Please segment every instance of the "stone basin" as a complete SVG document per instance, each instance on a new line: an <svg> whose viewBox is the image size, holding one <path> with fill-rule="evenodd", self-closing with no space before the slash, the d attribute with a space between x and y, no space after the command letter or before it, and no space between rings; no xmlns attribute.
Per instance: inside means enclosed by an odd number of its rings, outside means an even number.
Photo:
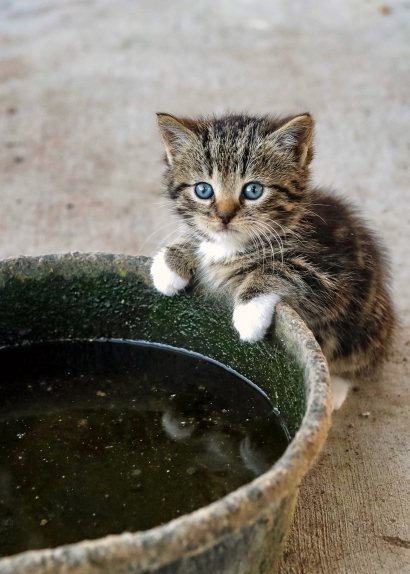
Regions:
<svg viewBox="0 0 410 574"><path fill-rule="evenodd" d="M314 337L296 313L286 304L279 303L274 324L265 341L257 344L241 343L231 324L231 311L227 303L204 294L200 289L192 289L173 297L164 297L153 289L149 274L150 258L119 255L77 253L33 258L25 257L0 261L0 346L19 345L51 340L108 338L142 340L169 345L200 353L228 366L257 384L268 396L272 404L279 410L292 438L286 452L269 471L214 503L147 531L114 535L51 549L35 550L0 559L0 574L273 574L277 569L292 520L300 482L315 461L325 440L330 422L330 401L329 376L326 362Z"/></svg>

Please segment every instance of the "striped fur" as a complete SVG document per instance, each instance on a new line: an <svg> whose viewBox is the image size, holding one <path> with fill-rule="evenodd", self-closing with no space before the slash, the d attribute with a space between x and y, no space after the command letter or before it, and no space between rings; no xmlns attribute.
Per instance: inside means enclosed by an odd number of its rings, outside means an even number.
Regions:
<svg viewBox="0 0 410 574"><path fill-rule="evenodd" d="M184 222L186 231L175 244L168 247L161 256L165 265L182 279L181 285L194 278L230 297L237 317L246 317L246 309L259 310L264 326L272 320L274 303L280 299L289 303L308 324L322 348L333 374L351 377L367 372L379 364L391 342L395 320L388 288L389 276L384 255L378 240L348 203L328 192L312 187L309 180L309 164L313 156L312 142L314 123L309 113L290 118L256 117L229 115L220 118L180 119L160 113L158 119L167 154L166 184L168 197L173 200L174 210ZM249 182L258 182L264 186L262 198L253 201L243 198L242 190ZM193 190L199 181L211 184L215 194L210 200L198 199ZM267 331L266 327L253 330L255 336L241 337L247 340L257 340ZM222 223L221 212L229 214L230 222ZM261 304L270 301L262 310Z"/></svg>

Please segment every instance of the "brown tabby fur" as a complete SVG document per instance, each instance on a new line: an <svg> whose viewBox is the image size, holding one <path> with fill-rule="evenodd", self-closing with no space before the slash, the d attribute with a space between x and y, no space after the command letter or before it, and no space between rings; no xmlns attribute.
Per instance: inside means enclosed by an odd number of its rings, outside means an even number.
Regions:
<svg viewBox="0 0 410 574"><path fill-rule="evenodd" d="M349 376L365 373L380 363L391 341L395 320L388 288L389 276L384 255L378 240L347 202L326 191L312 187L309 180L309 164L313 156L312 140L314 123L309 114L280 119L268 116L256 117L229 115L219 118L181 119L165 114L157 114L167 153L166 185L168 195L185 226L185 232L175 244L167 248L166 261L169 267L185 280L195 277L228 296L237 304L274 291L300 314L314 334L328 360L332 374ZM201 264L197 249L201 242L213 240L228 229L233 231L227 234L239 252L223 260ZM248 182L258 182L266 188L263 197L255 201L245 200L240 192ZM199 200L194 193L194 186L200 182L210 183L216 192L211 201ZM231 220L227 226L220 219L225 213Z"/></svg>

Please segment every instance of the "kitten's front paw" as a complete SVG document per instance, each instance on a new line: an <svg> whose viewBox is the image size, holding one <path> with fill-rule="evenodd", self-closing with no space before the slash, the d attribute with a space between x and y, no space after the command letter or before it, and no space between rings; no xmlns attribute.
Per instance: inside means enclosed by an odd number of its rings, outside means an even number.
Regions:
<svg viewBox="0 0 410 574"><path fill-rule="evenodd" d="M180 276L170 269L165 260L165 251L163 250L158 253L154 256L151 268L151 275L155 288L166 296L172 296L187 286L188 281L180 277Z"/></svg>
<svg viewBox="0 0 410 574"><path fill-rule="evenodd" d="M280 298L277 294L272 293L257 297L246 303L239 304L235 307L233 315L233 323L240 336L241 340L249 342L255 342L262 339L271 323L275 307Z"/></svg>

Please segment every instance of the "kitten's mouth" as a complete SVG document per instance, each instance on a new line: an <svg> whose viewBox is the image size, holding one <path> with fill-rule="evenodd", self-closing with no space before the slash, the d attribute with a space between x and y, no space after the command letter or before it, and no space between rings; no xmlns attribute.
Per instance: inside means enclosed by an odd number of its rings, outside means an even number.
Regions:
<svg viewBox="0 0 410 574"><path fill-rule="evenodd" d="M227 225L222 227L221 227L218 229L217 230L218 233L240 233L235 229Z"/></svg>

